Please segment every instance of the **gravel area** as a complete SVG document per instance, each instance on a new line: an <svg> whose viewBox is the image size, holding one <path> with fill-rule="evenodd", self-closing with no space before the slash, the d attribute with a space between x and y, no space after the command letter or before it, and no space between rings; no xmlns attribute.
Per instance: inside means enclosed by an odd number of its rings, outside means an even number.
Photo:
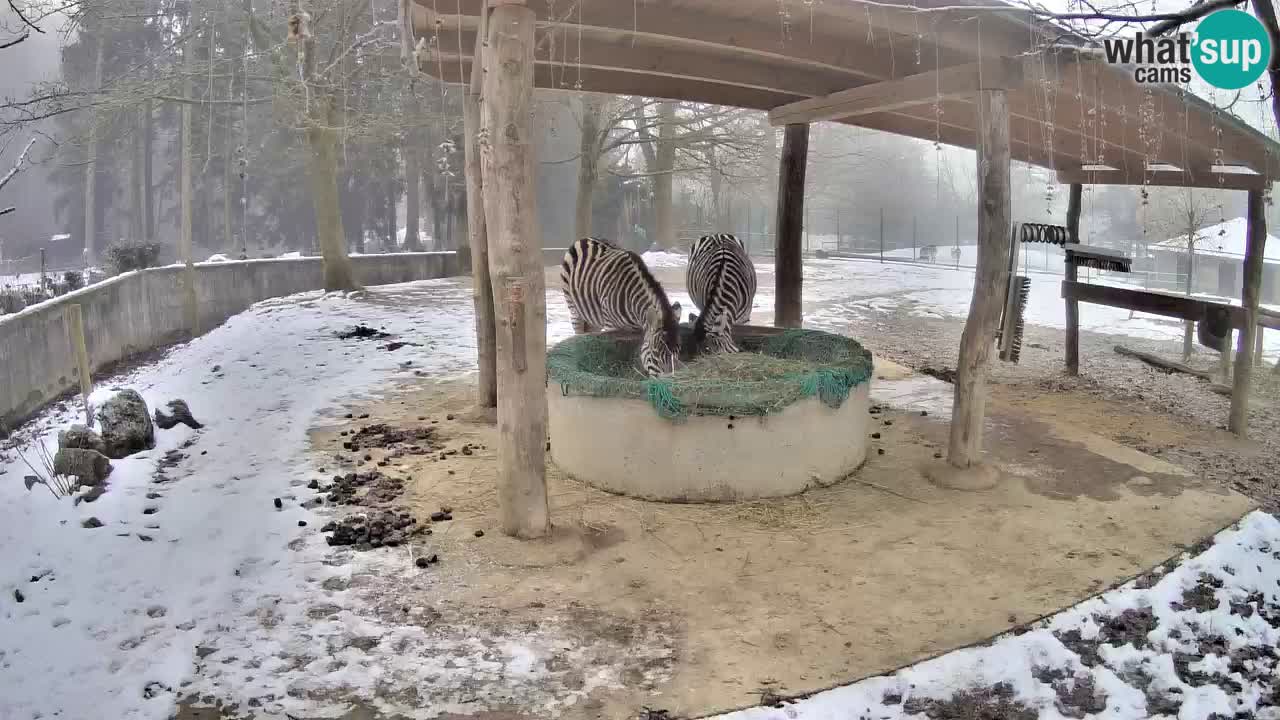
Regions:
<svg viewBox="0 0 1280 720"><path fill-rule="evenodd" d="M1237 490L1256 501L1266 512L1280 512L1280 378L1267 367L1256 371L1248 424L1252 442L1240 442L1224 434L1230 399L1210 391L1208 383L1187 375L1166 373L1137 360L1116 354L1113 347L1120 345L1177 360L1181 358L1181 342L1161 341L1107 334L1081 333L1081 376L1073 378L1064 373L1064 340L1062 330L1027 326L1019 364L993 361L991 380L1011 393L1081 395L1122 406L1129 412L1140 411L1164 416L1184 427L1194 427L1196 442L1165 443L1144 434L1114 433L1110 439L1164 459ZM869 311L868 319L855 320L839 330L860 339L872 352L913 368L932 367L954 368L963 326L962 319L921 317L907 304L891 310ZM1189 364L1200 369L1217 369L1218 354L1197 346Z"/></svg>

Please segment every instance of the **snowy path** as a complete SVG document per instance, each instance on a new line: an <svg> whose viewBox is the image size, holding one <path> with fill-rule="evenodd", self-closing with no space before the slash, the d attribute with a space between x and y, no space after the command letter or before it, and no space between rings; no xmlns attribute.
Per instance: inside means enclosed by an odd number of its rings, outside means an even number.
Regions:
<svg viewBox="0 0 1280 720"><path fill-rule="evenodd" d="M471 370L474 363L469 293L446 281L372 293L374 300L398 293L413 295L413 304L387 305L312 294L264 303L117 384L138 389L152 408L178 397L186 400L206 429L157 431L157 449L115 463L110 490L92 505L56 501L39 487L27 494L21 480L27 470L15 456L0 468L0 547L6 548L0 609L0 718L167 718L181 683L191 677L195 649L205 638L247 632L263 612L279 614L282 626L299 619L325 578L313 570L327 553L321 536L298 526L317 518L291 503L278 512L272 502L314 471L305 459L308 427L338 402L419 368L438 377ZM366 323L427 346L416 355L431 364L402 369L402 356L380 350L377 342L339 341L332 333L354 323ZM191 441L183 460L162 472L170 481L155 482L161 459ZM46 428L75 422L74 412L44 419ZM96 530L78 527L92 515L104 524ZM94 401L107 398L110 388L99 388ZM45 441L56 445L56 433L48 432Z"/></svg>

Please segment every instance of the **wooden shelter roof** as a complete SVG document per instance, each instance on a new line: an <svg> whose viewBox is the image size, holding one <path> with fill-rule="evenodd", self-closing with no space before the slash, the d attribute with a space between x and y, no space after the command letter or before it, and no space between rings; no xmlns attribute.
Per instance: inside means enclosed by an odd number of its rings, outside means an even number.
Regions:
<svg viewBox="0 0 1280 720"><path fill-rule="evenodd" d="M984 0L650 0L526 0L538 17L535 80L538 88L643 96L769 110L772 124L829 120L967 148L977 144L975 92L980 86L1009 88L1011 148L1013 159L1056 170L1063 182L1143 184L1189 185L1246 189L1280 177L1280 146L1244 122L1174 85L1138 85L1129 69L1108 65L1080 38L1056 25L1032 18L1025 9ZM414 31L432 51L422 62L423 71L451 83L469 81L483 0L415 0Z"/></svg>

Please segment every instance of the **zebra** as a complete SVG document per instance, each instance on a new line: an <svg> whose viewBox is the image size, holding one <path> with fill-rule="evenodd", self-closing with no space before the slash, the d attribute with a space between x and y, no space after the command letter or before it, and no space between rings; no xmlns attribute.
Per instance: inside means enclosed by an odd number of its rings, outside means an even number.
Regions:
<svg viewBox="0 0 1280 720"><path fill-rule="evenodd" d="M640 256L602 239L587 236L570 245L561 264L561 282L576 334L603 329L639 329L643 332L640 350L641 365L646 375L653 376L675 369L680 347L679 321L681 305L670 303L663 287L653 276Z"/></svg>
<svg viewBox="0 0 1280 720"><path fill-rule="evenodd" d="M731 336L732 325L749 323L757 283L754 267L741 241L731 233L704 235L691 246L686 274L686 286L695 305L700 311L699 315L689 314L693 323L695 347L704 345L713 353L739 351Z"/></svg>

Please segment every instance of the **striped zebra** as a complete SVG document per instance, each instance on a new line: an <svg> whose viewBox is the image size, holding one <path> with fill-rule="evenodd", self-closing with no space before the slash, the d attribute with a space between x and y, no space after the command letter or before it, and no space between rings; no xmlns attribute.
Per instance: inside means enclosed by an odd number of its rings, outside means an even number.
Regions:
<svg viewBox="0 0 1280 720"><path fill-rule="evenodd" d="M643 333L640 351L641 365L646 375L651 376L674 370L679 355L680 337L678 324L681 308L679 303L671 304L662 286L653 276L639 255L616 246L605 240L589 237L577 241L570 246L561 264L561 282L576 334L605 329L640 329Z"/></svg>
<svg viewBox="0 0 1280 720"><path fill-rule="evenodd" d="M749 323L757 283L754 266L741 241L732 234L723 233L703 236L691 246L686 274L686 286L700 314L690 318L694 325L694 341L696 347L704 347L712 353L739 351L731 336L731 326Z"/></svg>

